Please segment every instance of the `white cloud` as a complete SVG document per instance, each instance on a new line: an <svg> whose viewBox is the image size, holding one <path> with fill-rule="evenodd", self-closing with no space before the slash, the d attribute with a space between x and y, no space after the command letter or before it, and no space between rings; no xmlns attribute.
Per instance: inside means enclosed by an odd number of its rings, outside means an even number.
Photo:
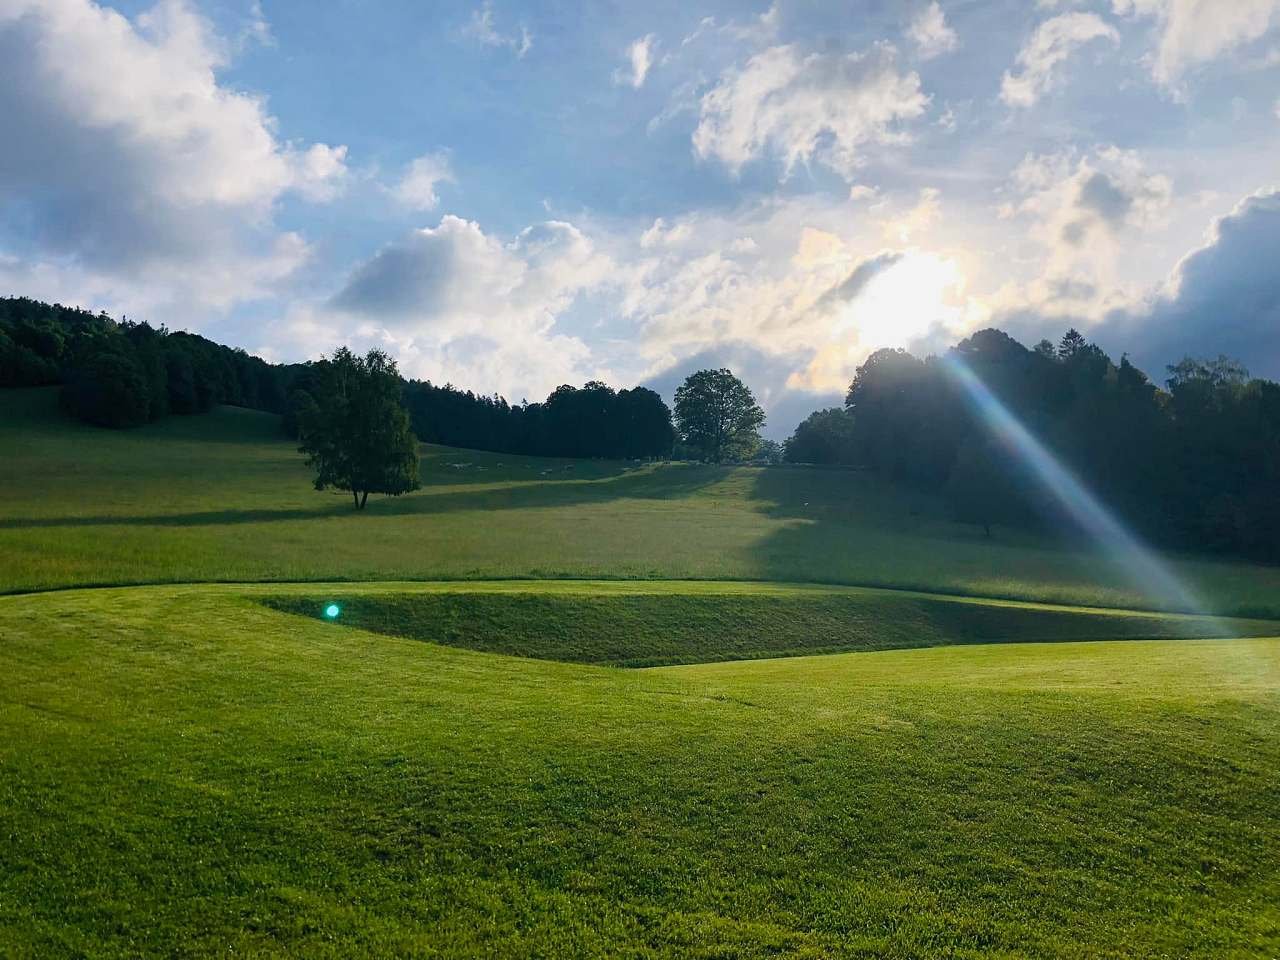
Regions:
<svg viewBox="0 0 1280 960"><path fill-rule="evenodd" d="M437 186L443 182L453 182L454 179L448 157L444 152L437 152L417 157L409 163L399 181L391 191L398 202L409 209L422 211L434 209L438 204Z"/></svg>
<svg viewBox="0 0 1280 960"><path fill-rule="evenodd" d="M504 33L497 28L492 0L486 0L482 5L473 11L470 19L462 31L463 36L475 40L484 46L496 48L507 48L513 51L518 59L523 58L533 46L533 37L529 30L523 25L516 31Z"/></svg>
<svg viewBox="0 0 1280 960"><path fill-rule="evenodd" d="M1187 68L1213 60L1243 44L1259 39L1280 21L1280 0L1112 0L1115 14L1156 18L1158 26L1159 42L1152 64L1153 75L1160 83L1173 84Z"/></svg>
<svg viewBox="0 0 1280 960"><path fill-rule="evenodd" d="M652 33L636 40L628 46L626 53L627 69L614 72L614 83L627 84L637 90L643 86L654 61L657 39Z"/></svg>
<svg viewBox="0 0 1280 960"><path fill-rule="evenodd" d="M906 142L901 123L922 115L929 101L915 72L899 72L894 47L879 43L864 53L802 53L795 45L773 46L751 57L742 67L731 68L701 100L699 122L692 139L698 157L718 160L736 175L746 163L768 153L781 158L785 177L798 165L817 161L849 179L860 165L867 146Z"/></svg>
<svg viewBox="0 0 1280 960"><path fill-rule="evenodd" d="M566 379L582 381L599 373L582 339L557 331L557 322L579 296L605 286L616 271L612 263L578 227L562 221L549 221L526 228L507 242L485 233L478 223L446 215L436 227L419 230L389 245L354 270L341 290L316 317L307 318L352 339L392 346L408 374L488 389L500 388L514 396L541 397Z"/></svg>
<svg viewBox="0 0 1280 960"><path fill-rule="evenodd" d="M912 20L907 30L907 37L914 45L921 59L931 59L954 50L958 44L958 38L955 32L946 22L945 15L937 0L933 0L927 7L922 8Z"/></svg>
<svg viewBox="0 0 1280 960"><path fill-rule="evenodd" d="M1018 54L1015 71L1007 71L1003 76L1000 96L1005 103L1013 107L1031 107L1053 85L1057 68L1072 55L1077 48L1094 40L1107 39L1114 43L1120 41L1118 32L1094 13L1068 13L1044 21L1035 31Z"/></svg>
<svg viewBox="0 0 1280 960"><path fill-rule="evenodd" d="M1042 249L1044 258L1033 281L1022 294L1039 312L1096 316L1125 305L1139 295L1126 268L1128 249L1148 231L1163 225L1174 195L1170 177L1149 171L1137 152L1105 147L1083 156L1073 151L1052 155L1029 155L1015 168L1007 192L1013 198L1000 211L1005 218L1027 218L1030 222L1030 239Z"/></svg>
<svg viewBox="0 0 1280 960"><path fill-rule="evenodd" d="M271 215L278 200L291 190L312 200L332 198L344 184L346 148L317 144L307 147L281 142L262 99L221 86L217 74L227 65L228 45L182 0L167 0L133 21L87 0L5 0L0 5L0 57L7 78L0 86L0 116L5 117L6 147L0 151L0 190L26 199L38 216L40 234L10 252L38 274L40 259L57 258L61 270L79 270L95 286L113 279L115 291L133 290L143 303L170 297L177 301L225 304L260 294L306 259L306 244L299 235L274 232ZM18 242L0 233L0 244Z"/></svg>

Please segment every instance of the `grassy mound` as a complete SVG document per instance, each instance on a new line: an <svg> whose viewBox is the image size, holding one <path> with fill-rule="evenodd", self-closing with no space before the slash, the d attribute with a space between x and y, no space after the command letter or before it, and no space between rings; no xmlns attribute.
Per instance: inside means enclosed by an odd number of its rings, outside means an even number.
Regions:
<svg viewBox="0 0 1280 960"><path fill-rule="evenodd" d="M134 430L109 432L60 417L53 390L0 390L0 592L73 586L202 581L405 580L524 578L718 579L849 584L1088 606L1147 608L1154 604L1107 558L1002 528L988 541L977 528L953 522L936 502L893 489L862 473L836 470L768 469L554 460L425 447L422 490L402 498L375 498L359 516L341 492L316 493L295 445L281 437L276 417L227 407L198 417L174 417ZM1173 565L1220 613L1280 618L1280 569L1184 558Z"/></svg>
<svg viewBox="0 0 1280 960"><path fill-rule="evenodd" d="M965 646L627 671L497 656L345 629L263 607L262 596L319 595L317 588L229 585L82 591L0 598L0 947L5 956L854 957L1272 957L1280 947L1280 640ZM743 588L692 584L695 595Z"/></svg>
<svg viewBox="0 0 1280 960"><path fill-rule="evenodd" d="M1280 635L1280 623L1240 621L978 601L877 590L788 590L748 584L716 592L641 592L645 588L605 591L599 584L549 592L537 585L514 585L500 592L475 592L462 587L405 593L349 593L339 587L264 597L263 602L277 610L323 620L327 605L339 604L341 625L480 651L541 659L629 667L975 643Z"/></svg>

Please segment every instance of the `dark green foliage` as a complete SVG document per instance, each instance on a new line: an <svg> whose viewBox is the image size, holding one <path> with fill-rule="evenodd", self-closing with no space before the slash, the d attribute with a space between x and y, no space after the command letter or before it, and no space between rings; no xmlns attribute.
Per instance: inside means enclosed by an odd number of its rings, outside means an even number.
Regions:
<svg viewBox="0 0 1280 960"><path fill-rule="evenodd" d="M958 344L952 351L1033 434L1046 444L1098 496L1144 536L1173 547L1224 552L1273 562L1280 556L1280 385L1250 378L1241 364L1224 357L1206 361L1187 359L1169 368L1168 392L1160 390L1124 356L1118 366L1077 331L1070 329L1056 346L1044 340L1030 351L999 330L982 330ZM859 367L846 398L847 433L834 411L821 411L804 422L788 444L793 461L850 462L917 489L945 493L957 515L988 529L991 523L1058 527L1063 518L1047 509L1048 500L1030 475L1019 473L1018 459L1000 454L985 422L971 409L940 359L920 360L901 350L880 350Z"/></svg>
<svg viewBox="0 0 1280 960"><path fill-rule="evenodd" d="M364 508L369 492L397 496L420 487L417 441L410 427L408 415L401 402L401 384L394 361L385 353L373 349L361 359L345 347L313 366L313 393L303 394L298 410L300 451L308 454L308 466L315 470L314 486L318 491L332 487L351 492L357 509Z"/></svg>
<svg viewBox="0 0 1280 960"><path fill-rule="evenodd" d="M291 593L263 598L268 607L318 619L329 602L339 603L343 626L481 651L548 660L632 667L938 646L953 644L1273 635L1280 627L1275 621L1222 620L1143 613L1124 614L972 600L877 590L683 594L671 591L615 595L539 591L469 592L460 585L456 590L395 594Z"/></svg>
<svg viewBox="0 0 1280 960"><path fill-rule="evenodd" d="M677 390L675 397L675 420L681 442L699 457L712 463L750 459L761 442L759 431L765 421L765 415L749 388L728 369L698 371L691 374Z"/></svg>
<svg viewBox="0 0 1280 960"><path fill-rule="evenodd" d="M196 335L124 320L117 322L104 315L21 298L0 299L0 387L65 384L67 397L65 409L86 422L115 427L134 426L172 414L205 413L216 404L228 404L282 414L286 397L300 367L270 364L241 350L225 347ZM103 405L120 405L107 410Z"/></svg>
<svg viewBox="0 0 1280 960"><path fill-rule="evenodd" d="M858 462L854 442L853 418L845 409L832 408L811 413L796 429L792 436L785 442L784 453L787 462L827 465L845 465Z"/></svg>
<svg viewBox="0 0 1280 960"><path fill-rule="evenodd" d="M151 420L152 399L151 386L147 373L134 353L120 344L113 348L94 351L83 363L78 365L63 389L62 400L64 408L80 419L102 426L115 427L133 427Z"/></svg>
<svg viewBox="0 0 1280 960"><path fill-rule="evenodd" d="M408 381L403 394L416 433L426 442L467 448L528 455L648 459L669 457L675 440L670 410L656 392L642 387L617 391L596 380L579 389L566 385L557 388L545 402L512 406L499 396L488 397L420 381Z"/></svg>

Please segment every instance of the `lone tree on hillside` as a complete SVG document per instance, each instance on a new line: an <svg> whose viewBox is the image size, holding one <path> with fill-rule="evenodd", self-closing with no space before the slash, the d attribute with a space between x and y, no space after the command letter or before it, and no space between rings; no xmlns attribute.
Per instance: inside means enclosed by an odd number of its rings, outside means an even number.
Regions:
<svg viewBox="0 0 1280 960"><path fill-rule="evenodd" d="M728 369L699 371L689 376L675 393L675 420L681 441L711 462L719 463L727 459L745 459L750 457L760 445L759 429L765 423L765 415L748 387Z"/></svg>
<svg viewBox="0 0 1280 960"><path fill-rule="evenodd" d="M311 390L300 398L297 414L301 451L309 455L308 464L316 470L315 489L322 490L331 487L352 492L356 509L364 508L369 493L397 495L419 488L419 464L416 439L411 430L408 415L401 402L401 383L395 363L386 353L372 349L363 359L344 347L312 366Z"/></svg>

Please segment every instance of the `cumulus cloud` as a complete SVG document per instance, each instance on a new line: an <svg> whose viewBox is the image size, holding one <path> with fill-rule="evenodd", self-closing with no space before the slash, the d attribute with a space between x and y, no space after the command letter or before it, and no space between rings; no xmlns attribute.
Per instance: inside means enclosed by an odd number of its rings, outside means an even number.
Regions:
<svg viewBox="0 0 1280 960"><path fill-rule="evenodd" d="M1156 365L1155 370L1188 354L1198 356L1227 354L1243 361L1254 374L1280 380L1280 273L1276 272L1274 251L1280 247L1280 190L1272 188L1246 197L1227 215L1215 221L1205 244L1184 257L1175 268L1165 288L1148 309L1112 321L1115 330L1103 328L1120 346Z"/></svg>
<svg viewBox="0 0 1280 960"><path fill-rule="evenodd" d="M512 50L518 59L522 59L533 46L533 36L523 24L518 31L503 32L498 29L492 0L486 0L480 7L474 10L470 19L462 31L463 36L490 48L506 48Z"/></svg>
<svg viewBox="0 0 1280 960"><path fill-rule="evenodd" d="M929 102L916 73L900 71L894 47L881 43L862 53L803 53L794 45L773 46L751 57L743 66L730 68L700 101L700 118L692 139L698 157L720 161L736 176L747 163L768 153L780 158L786 176L798 165L816 161L851 180L868 146L906 142L902 124L921 115Z"/></svg>
<svg viewBox="0 0 1280 960"><path fill-rule="evenodd" d="M1259 39L1280 21L1280 0L1112 0L1115 14L1156 18L1158 31L1158 45L1152 64L1153 76L1162 83L1170 84L1176 81L1187 69L1212 60L1246 43Z"/></svg>
<svg viewBox="0 0 1280 960"><path fill-rule="evenodd" d="M1122 271L1125 245L1146 231L1163 224L1174 193L1169 176L1148 170L1139 153L1106 146L1088 154L1069 151L1057 154L1026 156L1014 171L1005 192L1011 198L999 211L1005 219L1024 218L1030 222L1030 238L1043 249L1045 258L1036 278L1025 293L1040 311L1063 313L1083 313L1098 316L1134 296Z"/></svg>
<svg viewBox="0 0 1280 960"><path fill-rule="evenodd" d="M419 156L410 162L391 192L398 202L409 209L422 211L434 209L439 203L437 188L440 183L454 180L448 157L443 151Z"/></svg>
<svg viewBox="0 0 1280 960"><path fill-rule="evenodd" d="M585 379L597 371L589 365L590 352L580 339L557 331L557 321L579 296L602 287L615 271L611 262L578 227L560 220L529 226L508 241L485 233L478 223L446 215L436 227L419 230L387 246L357 268L325 308L326 322L357 338L363 336L392 345L410 374L436 379L458 377L461 383L497 386L533 397L541 396L567 378Z"/></svg>
<svg viewBox="0 0 1280 960"><path fill-rule="evenodd" d="M275 233L271 221L275 203L290 190L313 200L328 199L341 190L346 175L345 148L316 144L306 147L280 142L262 100L221 86L217 73L226 66L227 44L182 0L167 0L133 21L87 0L8 0L0 5L0 58L7 78L0 86L0 116L5 117L6 147L0 151L0 191L21 201L37 228L28 235L0 234L11 254L33 262L50 256L96 277L135 284L141 298L171 297L220 304L255 295L305 260L306 245L298 235Z"/></svg>
<svg viewBox="0 0 1280 960"><path fill-rule="evenodd" d="M907 37L915 47L921 59L931 59L954 50L958 44L958 38L954 30L947 24L944 12L937 0L933 0L929 5L921 9L908 26Z"/></svg>
<svg viewBox="0 0 1280 960"><path fill-rule="evenodd" d="M1041 23L1018 54L1015 69L1004 74L1000 94L1002 100L1011 107L1031 107L1054 85L1057 70L1078 48L1094 40L1106 39L1114 43L1120 41L1118 32L1095 14L1075 12L1059 15Z"/></svg>
<svg viewBox="0 0 1280 960"><path fill-rule="evenodd" d="M657 39L652 33L636 40L628 46L626 53L626 68L615 71L614 83L627 84L636 90L643 86L654 61Z"/></svg>

